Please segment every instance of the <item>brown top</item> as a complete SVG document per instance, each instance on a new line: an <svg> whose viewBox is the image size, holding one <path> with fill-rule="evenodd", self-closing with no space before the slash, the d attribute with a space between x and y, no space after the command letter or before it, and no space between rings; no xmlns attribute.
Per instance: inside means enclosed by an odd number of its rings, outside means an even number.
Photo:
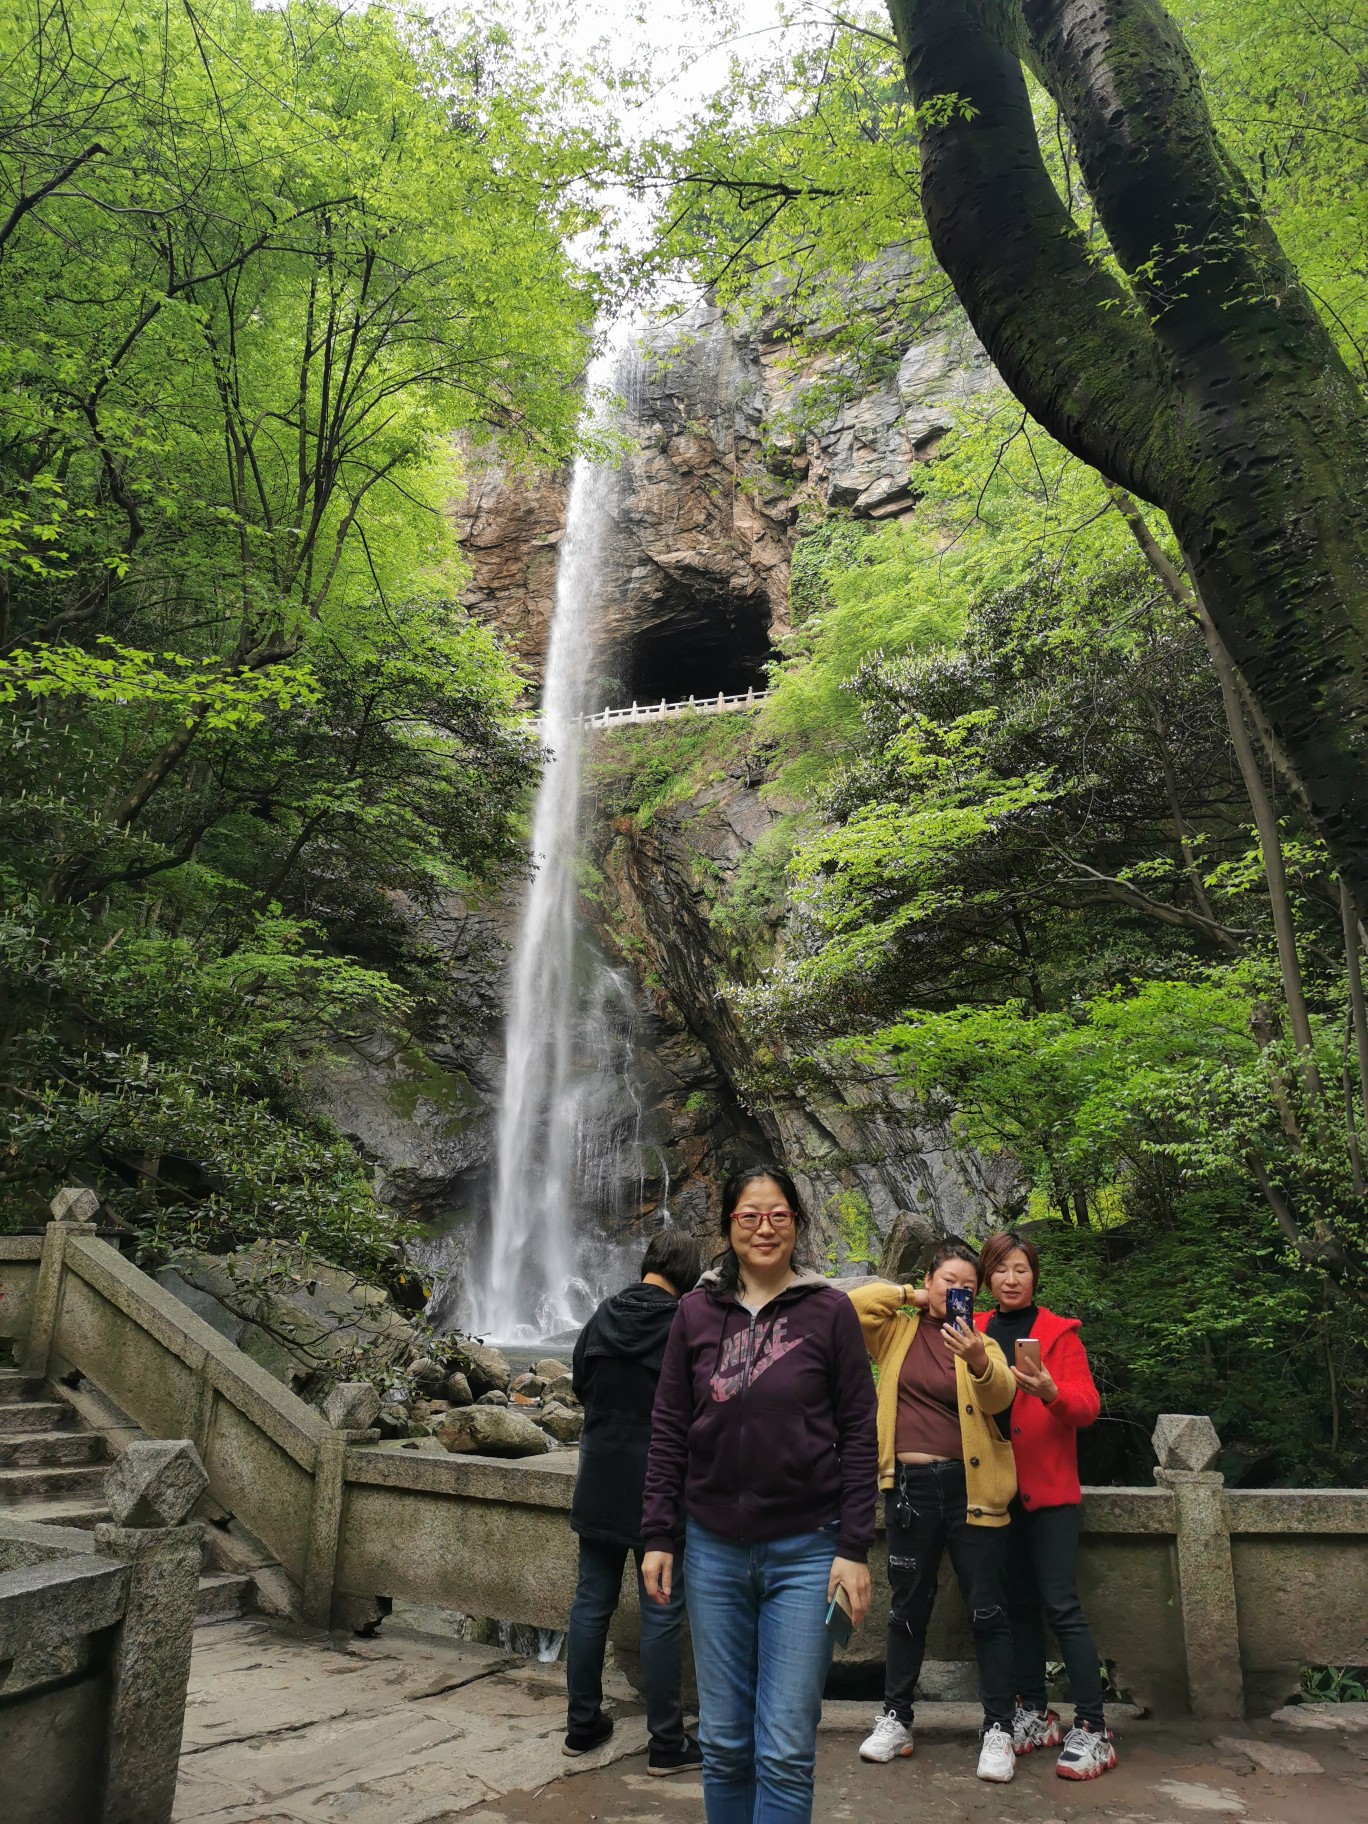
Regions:
<svg viewBox="0 0 1368 1824"><path fill-rule="evenodd" d="M944 1345L942 1325L923 1313L903 1361L899 1375L894 1454L916 1453L942 1458L963 1460L963 1447L959 1416L954 1354Z"/></svg>

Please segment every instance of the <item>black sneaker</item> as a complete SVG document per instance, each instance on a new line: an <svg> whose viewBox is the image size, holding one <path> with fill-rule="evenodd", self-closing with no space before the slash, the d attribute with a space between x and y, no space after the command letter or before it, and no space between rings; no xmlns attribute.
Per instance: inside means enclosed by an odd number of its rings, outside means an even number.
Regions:
<svg viewBox="0 0 1368 1824"><path fill-rule="evenodd" d="M701 1749L696 1739L686 1735L682 1747L674 1750L664 1750L651 1747L648 1756L648 1773L655 1777L667 1777L675 1774L701 1769L704 1760Z"/></svg>
<svg viewBox="0 0 1368 1824"><path fill-rule="evenodd" d="M600 1711L588 1730L580 1733L567 1733L563 1745L563 1755L574 1757L589 1753L602 1746L613 1735L614 1725L612 1718Z"/></svg>

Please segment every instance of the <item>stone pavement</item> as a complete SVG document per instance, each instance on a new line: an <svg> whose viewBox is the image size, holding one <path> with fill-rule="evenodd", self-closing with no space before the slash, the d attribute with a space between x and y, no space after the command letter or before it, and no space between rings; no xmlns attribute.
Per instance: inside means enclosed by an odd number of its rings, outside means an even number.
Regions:
<svg viewBox="0 0 1368 1824"><path fill-rule="evenodd" d="M491 1649L396 1633L374 1640L304 1633L260 1617L201 1629L196 1639L176 1812L176 1824L703 1824L698 1778L656 1780L646 1774L643 1721L626 1685L608 1681L618 1728L604 1751L571 1763L559 1752L564 1720L563 1671ZM1021 1761L1013 1784L993 1789L975 1780L971 1713L963 1706L926 1706L936 1725L919 1731L916 1758L884 1767L863 1767L855 1752L870 1706L828 1704L819 1745L816 1819L888 1824L1195 1824L1243 1819L1248 1824L1361 1824L1368 1818L1368 1714L1357 1729L1307 1730L1273 1723L1171 1726L1129 1719L1117 1731L1122 1766L1102 1780L1081 1786L1056 1779L1052 1756Z"/></svg>

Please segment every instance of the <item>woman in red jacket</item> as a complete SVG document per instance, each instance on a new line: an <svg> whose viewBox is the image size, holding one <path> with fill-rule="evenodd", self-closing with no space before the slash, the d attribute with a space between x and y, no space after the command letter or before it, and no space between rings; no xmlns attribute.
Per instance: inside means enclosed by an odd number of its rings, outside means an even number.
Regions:
<svg viewBox="0 0 1368 1824"><path fill-rule="evenodd" d="M1059 1718L1047 1706L1045 1619L1059 1642L1076 1710L1074 1725L1063 1739L1056 1772L1073 1781L1097 1778L1116 1765L1116 1751L1105 1723L1100 1660L1079 1599L1077 1573L1080 1489L1075 1433L1096 1421L1101 1405L1075 1319L1060 1317L1035 1303L1040 1261L1035 1246L1010 1230L990 1237L981 1250L980 1284L994 1297L997 1309L976 1314L976 1326L999 1344L1016 1379L1018 1392L1009 1414L1000 1415L999 1423L1010 1422L1019 1492L1010 1509L1008 1596L1018 1688L1013 1741L1018 1755L1061 1744ZM1040 1368L1017 1362L1016 1341L1028 1337L1040 1342Z"/></svg>

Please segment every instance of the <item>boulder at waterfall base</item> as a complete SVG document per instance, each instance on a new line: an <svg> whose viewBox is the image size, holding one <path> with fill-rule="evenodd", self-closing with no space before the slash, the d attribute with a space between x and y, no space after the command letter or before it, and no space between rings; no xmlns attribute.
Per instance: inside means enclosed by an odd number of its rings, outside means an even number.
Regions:
<svg viewBox="0 0 1368 1824"><path fill-rule="evenodd" d="M455 1365L466 1377L473 1393L478 1397L492 1391L507 1392L512 1376L512 1371L506 1357L495 1347L462 1337L457 1343L454 1355Z"/></svg>
<svg viewBox="0 0 1368 1824"><path fill-rule="evenodd" d="M442 1395L452 1407L464 1407L473 1404L474 1396L467 1376L458 1370L451 1373L442 1385Z"/></svg>
<svg viewBox="0 0 1368 1824"><path fill-rule="evenodd" d="M475 1403L481 1406L504 1407L510 1403L508 1394L498 1389L493 1389L480 1395Z"/></svg>
<svg viewBox="0 0 1368 1824"><path fill-rule="evenodd" d="M543 1431L548 1433L559 1442L567 1444L578 1441L583 1432L584 1420L583 1410L577 1407L573 1409L561 1403L548 1403L540 1413L537 1423Z"/></svg>
<svg viewBox="0 0 1368 1824"><path fill-rule="evenodd" d="M477 1454L516 1458L544 1454L551 1448L548 1437L523 1414L501 1407L475 1405L449 1413L435 1435L444 1448L454 1454Z"/></svg>
<svg viewBox="0 0 1368 1824"><path fill-rule="evenodd" d="M571 1371L568 1365L554 1358L546 1358L534 1364L532 1373L544 1381L549 1382L561 1377L568 1377Z"/></svg>
<svg viewBox="0 0 1368 1824"><path fill-rule="evenodd" d="M542 1384L542 1398L548 1403L557 1402L563 1405L578 1406L579 1402L575 1396L572 1379L569 1374L562 1374Z"/></svg>

